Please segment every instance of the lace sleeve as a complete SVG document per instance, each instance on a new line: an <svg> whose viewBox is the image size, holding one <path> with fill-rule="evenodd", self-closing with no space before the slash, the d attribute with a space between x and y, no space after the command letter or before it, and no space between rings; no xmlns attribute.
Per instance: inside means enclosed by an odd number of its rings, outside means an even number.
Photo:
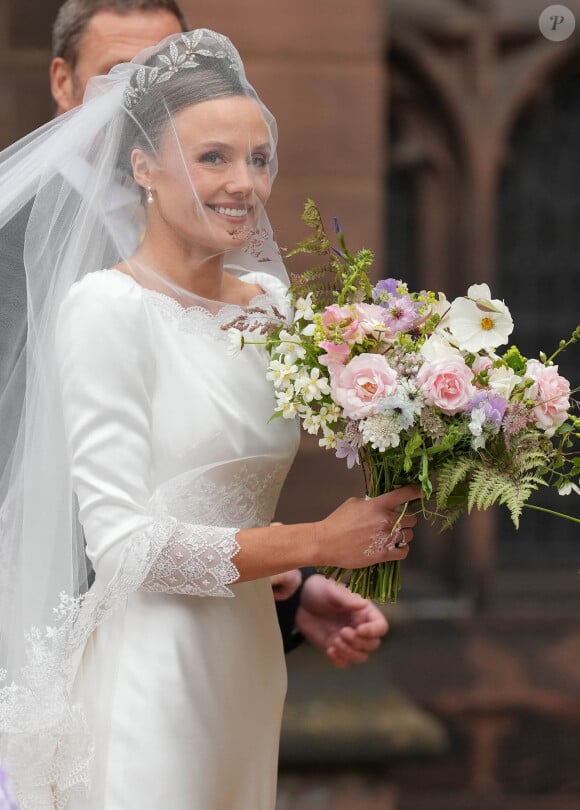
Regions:
<svg viewBox="0 0 580 810"><path fill-rule="evenodd" d="M241 550L235 538L237 530L211 526L203 526L188 524L178 524L168 540L164 540L143 584L142 589L158 593L183 594L193 596L233 596L232 592L227 586L238 579L239 573L231 559Z"/></svg>

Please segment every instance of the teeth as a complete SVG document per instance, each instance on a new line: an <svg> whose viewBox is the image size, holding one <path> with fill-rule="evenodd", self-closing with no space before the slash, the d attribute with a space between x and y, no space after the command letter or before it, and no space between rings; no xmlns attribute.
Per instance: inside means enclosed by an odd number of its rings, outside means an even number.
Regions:
<svg viewBox="0 0 580 810"><path fill-rule="evenodd" d="M212 206L215 211L223 215L238 217L242 217L246 215L247 211L246 209L230 208L218 206Z"/></svg>

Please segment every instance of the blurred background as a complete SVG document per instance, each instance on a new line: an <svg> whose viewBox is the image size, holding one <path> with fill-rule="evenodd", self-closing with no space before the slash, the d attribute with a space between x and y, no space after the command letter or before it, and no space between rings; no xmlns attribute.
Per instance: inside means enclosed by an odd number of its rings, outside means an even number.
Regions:
<svg viewBox="0 0 580 810"><path fill-rule="evenodd" d="M229 35L242 53L250 79L279 121L280 171L269 211L281 246L289 247L304 235L299 216L306 196L316 199L327 222L338 215L351 248L370 247L376 252L375 277L403 277L412 289L431 288L456 297L472 283L486 281L511 310L516 326L512 337L524 354L550 353L578 322L580 287L580 2L569 0L565 7L525 0L181 0L191 25L215 28ZM422 527L405 564L399 604L385 608L392 630L370 664L339 672L311 649L301 648L289 656L289 697L284 724L278 810L579 810L580 801L580 538L574 524L528 511L516 533L505 514L475 514L442 536ZM9 144L53 116L48 81L51 28L60 0L0 0L0 148ZM345 498L363 491L362 476L317 447L317 440L305 439L278 508L280 521L319 519ZM572 498L536 498L538 504L579 515ZM560 362L560 371L578 382L578 350L573 348Z"/></svg>

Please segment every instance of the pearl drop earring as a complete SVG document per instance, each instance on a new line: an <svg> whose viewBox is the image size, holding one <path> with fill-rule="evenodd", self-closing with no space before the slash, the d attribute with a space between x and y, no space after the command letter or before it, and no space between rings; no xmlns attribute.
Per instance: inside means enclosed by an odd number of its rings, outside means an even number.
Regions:
<svg viewBox="0 0 580 810"><path fill-rule="evenodd" d="M147 186L146 191L146 201L149 205L154 203L153 190L151 186Z"/></svg>

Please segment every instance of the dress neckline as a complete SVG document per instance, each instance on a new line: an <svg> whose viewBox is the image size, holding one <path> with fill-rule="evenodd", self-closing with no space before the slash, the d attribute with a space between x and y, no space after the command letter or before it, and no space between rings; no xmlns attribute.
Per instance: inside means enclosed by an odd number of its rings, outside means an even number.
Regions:
<svg viewBox="0 0 580 810"><path fill-rule="evenodd" d="M104 272L113 274L128 279L130 283L139 288L146 296L165 304L164 309L169 308L177 314L181 313L184 316L195 313L203 313L212 318L217 318L225 311L229 315L234 312L247 312L261 305L272 306L274 295L266 289L254 296L245 304L228 303L199 297L199 300L215 305L215 311L211 308L198 304L193 304L189 306L185 306L172 296L168 294L142 286L134 277L113 267L105 268Z"/></svg>

